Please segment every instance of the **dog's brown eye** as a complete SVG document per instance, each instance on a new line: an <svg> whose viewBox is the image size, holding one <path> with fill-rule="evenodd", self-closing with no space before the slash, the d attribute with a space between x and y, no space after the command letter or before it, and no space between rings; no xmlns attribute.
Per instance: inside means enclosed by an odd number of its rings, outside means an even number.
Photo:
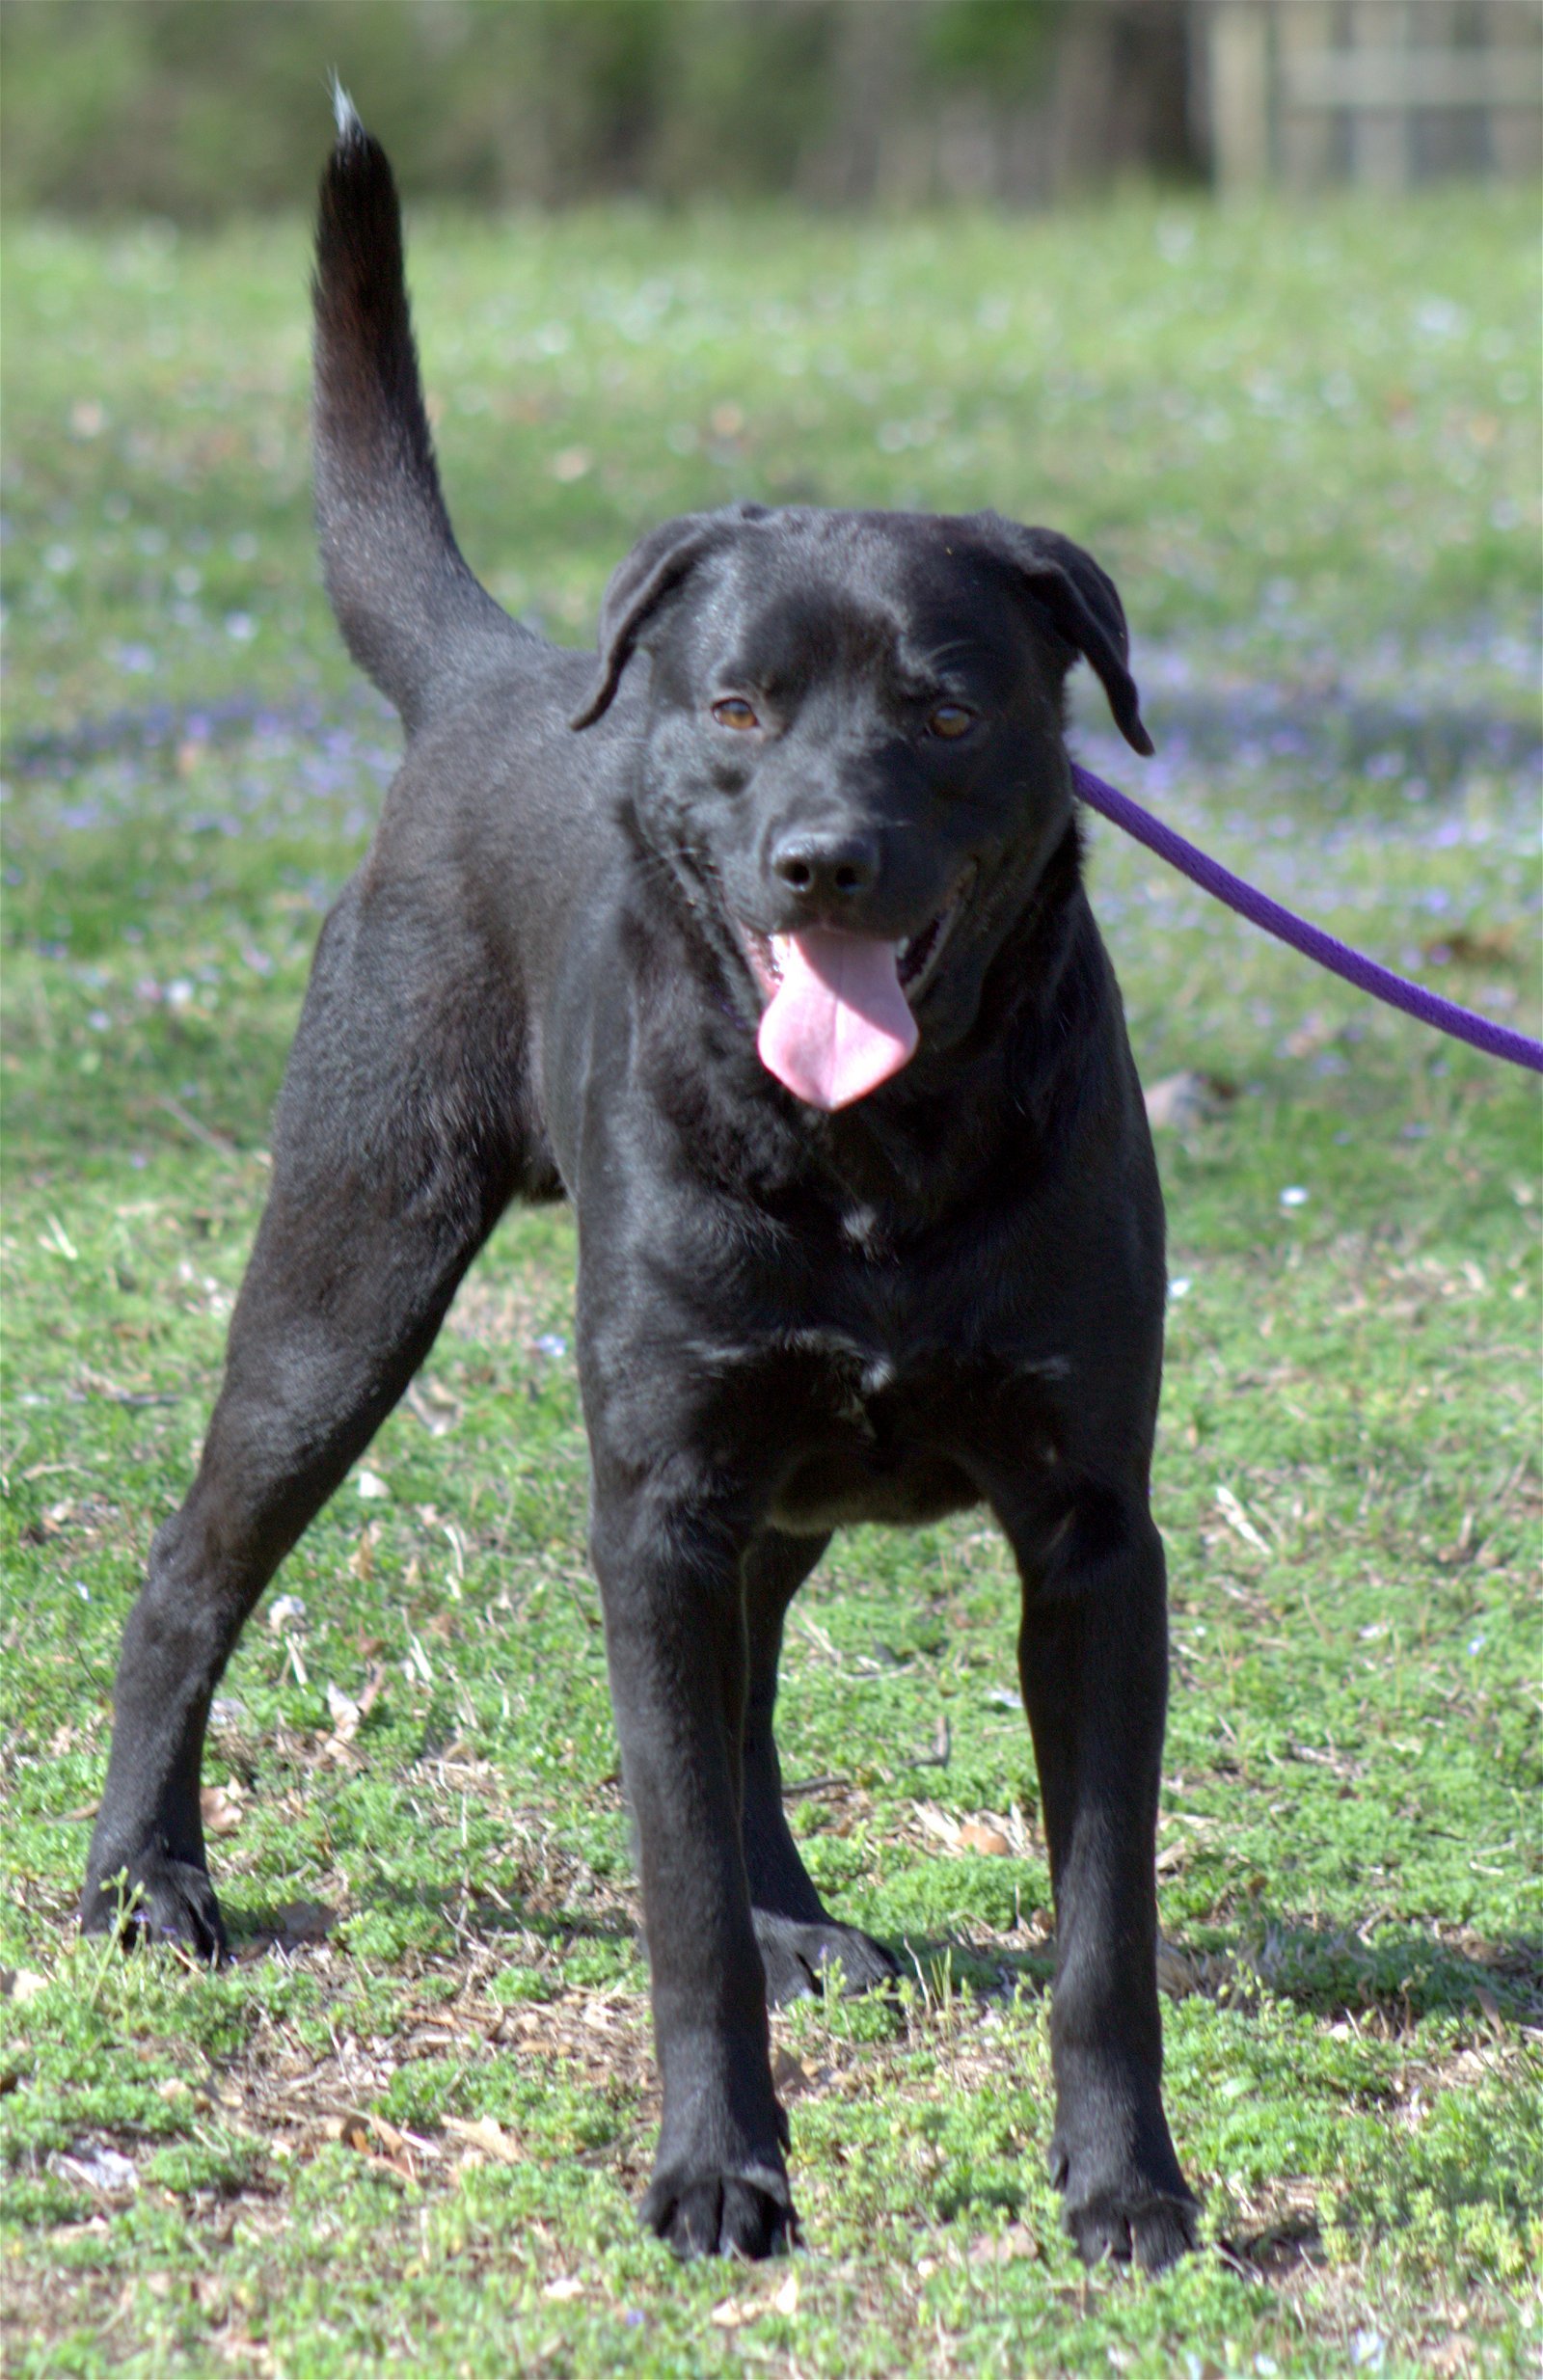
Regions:
<svg viewBox="0 0 1543 2380"><path fill-rule="evenodd" d="M928 725L929 733L945 740L952 740L964 734L974 722L975 715L963 705L953 703L944 703L937 706L930 716Z"/></svg>
<svg viewBox="0 0 1543 2380"><path fill-rule="evenodd" d="M715 702L712 708L712 716L719 725L736 730L755 729L760 723L756 712L746 700L737 697L727 697Z"/></svg>

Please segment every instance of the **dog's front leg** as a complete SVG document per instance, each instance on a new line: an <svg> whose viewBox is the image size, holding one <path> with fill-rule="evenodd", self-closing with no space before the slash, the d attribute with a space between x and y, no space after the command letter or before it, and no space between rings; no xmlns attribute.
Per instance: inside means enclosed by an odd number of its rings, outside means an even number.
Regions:
<svg viewBox="0 0 1543 2380"><path fill-rule="evenodd" d="M743 1837L754 1925L772 2007L823 1989L832 1969L839 1968L849 1994L893 1980L898 1970L888 1951L868 1934L830 1916L803 1865L784 1812L780 1763L772 1728L783 1627L787 1607L829 1540L765 1529L750 1547L744 1565L748 1650L748 1678L743 1763L744 1784Z"/></svg>
<svg viewBox="0 0 1543 2380"><path fill-rule="evenodd" d="M1057 2103L1051 2170L1066 2197L1067 2224L1089 2263L1109 2255L1157 2270L1194 2244L1195 2203L1178 2167L1161 2100L1162 2046L1156 1982L1155 1834L1168 1667L1163 1546L1143 1497L1086 1484L1032 1513L1002 1511L1024 1579L1019 1673L1037 1755L1057 1919L1057 1961L1051 2031Z"/></svg>
<svg viewBox="0 0 1543 2380"><path fill-rule="evenodd" d="M735 2252L757 2258L781 2251L797 2234L783 2156L786 2125L772 2084L764 1975L755 1936L742 1844L741 1773L747 1669L742 1563L744 1537L717 1512L679 1501L652 1482L619 1484L597 1459L592 1543L604 1602L612 1700L637 1838L663 2112L655 2177L641 2207L642 2219L682 2256Z"/></svg>

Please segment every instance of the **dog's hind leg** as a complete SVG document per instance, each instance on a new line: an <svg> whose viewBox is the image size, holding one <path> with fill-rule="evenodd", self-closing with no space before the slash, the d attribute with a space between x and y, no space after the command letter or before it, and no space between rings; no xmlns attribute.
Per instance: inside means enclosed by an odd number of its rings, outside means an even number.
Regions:
<svg viewBox="0 0 1543 2380"><path fill-rule="evenodd" d="M898 1970L888 1952L861 1931L832 1919L804 1867L786 1820L773 1721L784 1620L793 1596L818 1561L828 1539L766 1530L753 1543L744 1561L748 1671L744 1754L743 1837L756 1936L766 1972L769 2002L777 2006L821 1988L827 1970L839 1965L846 1992L854 1992L892 1979Z"/></svg>
<svg viewBox="0 0 1543 2380"><path fill-rule="evenodd" d="M224 1948L223 1925L206 1870L200 1804L201 1759L210 1698L242 1627L280 1561L370 1440L428 1352L460 1277L509 1195L510 1165L447 1120L448 1078L441 1073L437 1115L405 1070L404 1003L388 1006L338 997L323 949L279 1117L272 1191L230 1326L225 1376L188 1500L154 1538L146 1583L126 1624L115 1686L115 1725L108 1775L91 1850L81 1913L87 1931L127 1930L181 1942L211 1959ZM421 1015L413 1020L413 1064L448 1055ZM328 927L334 951L348 922Z"/></svg>
<svg viewBox="0 0 1543 2380"><path fill-rule="evenodd" d="M1161 2099L1162 2044L1156 1979L1155 1836L1166 1695L1167 1636L1163 1548L1144 1497L1088 1484L1002 1514L1023 1576L1020 1679L1036 1750L1057 1919L1057 1961L1050 2025L1057 2118L1051 2152L1054 2178L1065 2193L1067 2225L1089 2264L1109 2257L1157 2270L1194 2244L1196 2205L1178 2164Z"/></svg>

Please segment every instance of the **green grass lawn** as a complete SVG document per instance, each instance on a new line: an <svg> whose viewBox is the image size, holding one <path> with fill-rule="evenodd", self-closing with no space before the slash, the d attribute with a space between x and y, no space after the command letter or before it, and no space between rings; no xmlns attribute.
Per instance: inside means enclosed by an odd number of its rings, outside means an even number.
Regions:
<svg viewBox="0 0 1543 2380"><path fill-rule="evenodd" d="M1159 1856L1172 2126L1205 2206L1206 2253L1156 2283L1076 2266L1047 2183L1049 1890L1032 1762L1014 1689L1015 1588L1002 1546L980 1523L842 1542L795 1609L785 1676L784 1760L806 1860L836 1907L895 1945L909 1978L894 2000L801 2006L773 2027L809 2251L782 2266L677 2268L634 2224L658 2112L625 1818L583 1534L584 1461L571 1346L572 1231L562 1213L512 1218L477 1266L411 1397L289 1562L227 1674L205 1771L212 1851L237 1958L217 1976L75 1942L70 1915L106 1756L114 1648L152 1531L184 1492L265 1178L264 1133L319 916L363 850L395 744L392 719L351 678L316 585L306 496L304 230L298 221L197 240L18 226L6 252L5 1325L0 2112L6 2367L19 2374L1245 2374L1534 2370L1543 2331L1543 1915L1539 1907L1537 1109L1531 1081L1365 1003L1094 825L1091 877L1148 1082L1188 1069L1216 1083L1203 1114L1159 1134L1175 1280L1155 1498L1173 1575L1174 1688ZM1056 222L819 226L792 217L424 223L413 246L420 320L450 500L469 556L511 609L586 638L609 565L661 513L738 497L1002 509L1081 536L1122 581L1158 761L1137 764L1084 705L1080 752L1277 896L1457 997L1537 1031L1537 269L1530 205L1450 191L1408 206L1228 214L1135 200Z"/></svg>

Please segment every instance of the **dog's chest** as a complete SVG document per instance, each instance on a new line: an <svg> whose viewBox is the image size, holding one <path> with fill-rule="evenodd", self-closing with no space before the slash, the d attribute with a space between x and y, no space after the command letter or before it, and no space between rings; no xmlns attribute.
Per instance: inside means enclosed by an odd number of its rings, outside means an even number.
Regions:
<svg viewBox="0 0 1543 2380"><path fill-rule="evenodd" d="M878 1209L860 1202L849 1207L840 1216L839 1228L842 1240L847 1250L869 1262L880 1260L888 1254L888 1236Z"/></svg>
<svg viewBox="0 0 1543 2380"><path fill-rule="evenodd" d="M932 1521L977 1501L977 1492L948 1445L953 1435L945 1415L916 1382L896 1381L885 1359L853 1360L811 1366L800 1405L786 1413L769 1516L775 1526L796 1533L821 1533L832 1528L863 1522L909 1525Z"/></svg>
<svg viewBox="0 0 1543 2380"><path fill-rule="evenodd" d="M982 1233L909 1234L881 1209L852 1199L817 1228L775 1229L746 1263L742 1240L732 1278L718 1249L697 1248L695 1264L672 1247L669 1272L676 1327L651 1336L649 1364L639 1363L636 1339L618 1366L635 1433L653 1440L673 1429L714 1472L744 1480L774 1526L808 1535L855 1522L926 1523L980 1501L980 1481L1001 1468L1003 1451L1041 1446L1054 1433L1055 1408L1068 1374L1054 1300L1042 1300Z"/></svg>
<svg viewBox="0 0 1543 2380"><path fill-rule="evenodd" d="M919 1339L911 1330L813 1324L795 1331L784 1344L771 1438L780 1451L770 1517L776 1526L799 1534L863 1522L912 1525L930 1522L979 1501L968 1461L975 1409L993 1398L994 1385L959 1346L942 1338Z"/></svg>

